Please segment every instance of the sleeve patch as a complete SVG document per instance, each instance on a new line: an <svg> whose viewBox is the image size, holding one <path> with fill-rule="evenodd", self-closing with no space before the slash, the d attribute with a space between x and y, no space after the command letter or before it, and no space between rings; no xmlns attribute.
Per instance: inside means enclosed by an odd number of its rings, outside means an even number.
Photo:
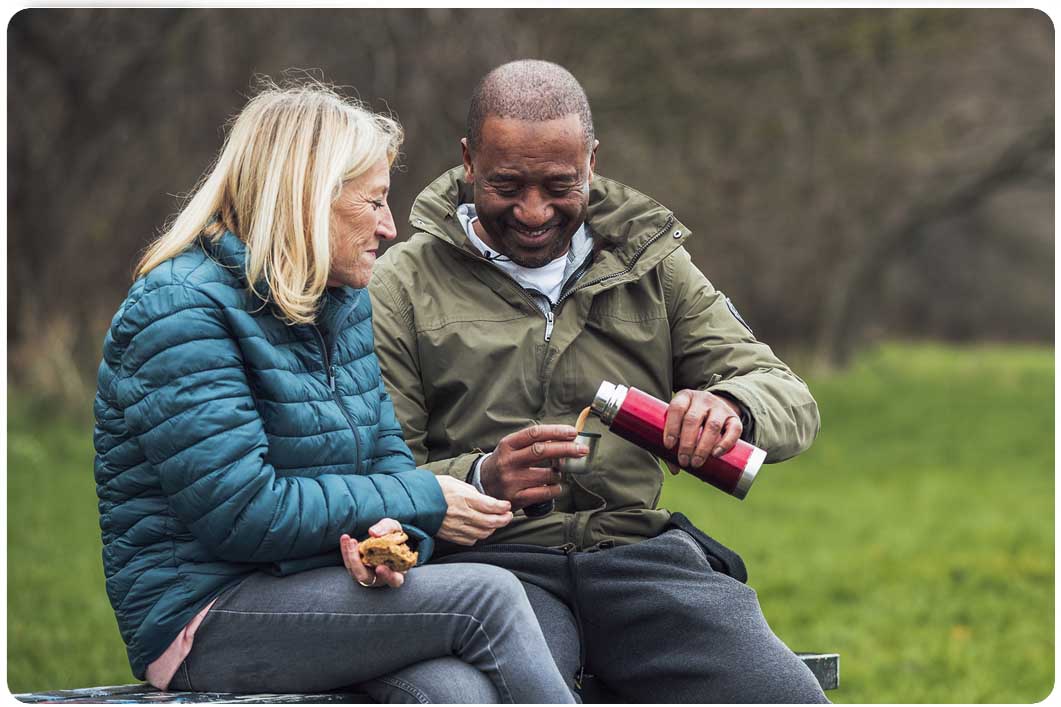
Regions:
<svg viewBox="0 0 1061 707"><path fill-rule="evenodd" d="M739 313L729 297L725 297L725 302L727 307L732 314L750 333L754 334L751 328Z"/></svg>

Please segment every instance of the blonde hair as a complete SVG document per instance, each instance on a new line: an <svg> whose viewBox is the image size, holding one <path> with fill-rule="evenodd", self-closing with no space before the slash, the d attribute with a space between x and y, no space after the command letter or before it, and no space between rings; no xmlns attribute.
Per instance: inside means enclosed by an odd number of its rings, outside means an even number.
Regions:
<svg viewBox="0 0 1061 707"><path fill-rule="evenodd" d="M393 165L403 138L402 127L392 118L374 113L316 80L281 88L265 78L263 89L252 98L236 118L214 165L203 175L188 201L159 238L151 244L136 267L136 277L143 276L164 261L179 254L203 234L216 239L227 229L237 235L247 246L246 277L251 291L264 299L271 298L289 324L311 323L326 285L330 261L329 227L332 204L345 182L362 174L383 158ZM264 283L268 292L258 292L259 283Z"/></svg>

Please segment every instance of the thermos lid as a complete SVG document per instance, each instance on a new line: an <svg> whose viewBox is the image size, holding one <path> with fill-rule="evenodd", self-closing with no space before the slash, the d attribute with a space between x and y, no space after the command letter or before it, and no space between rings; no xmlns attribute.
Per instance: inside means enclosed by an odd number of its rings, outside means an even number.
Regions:
<svg viewBox="0 0 1061 707"><path fill-rule="evenodd" d="M591 410L599 415L605 408L615 393L617 386L607 381L602 381L597 391L591 404Z"/></svg>
<svg viewBox="0 0 1061 707"><path fill-rule="evenodd" d="M605 425L610 426L617 412L625 399L628 389L625 385L613 384L607 381L602 381L591 404L591 411L595 413Z"/></svg>

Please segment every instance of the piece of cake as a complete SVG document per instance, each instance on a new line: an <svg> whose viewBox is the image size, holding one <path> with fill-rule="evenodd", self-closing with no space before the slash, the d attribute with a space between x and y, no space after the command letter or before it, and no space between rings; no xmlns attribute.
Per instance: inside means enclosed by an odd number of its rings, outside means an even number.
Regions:
<svg viewBox="0 0 1061 707"><path fill-rule="evenodd" d="M378 537L371 537L358 542L358 546L362 562L367 566L384 565L395 571L402 572L407 571L415 565L418 559L418 553L411 551L407 544L408 536L403 532L397 531Z"/></svg>

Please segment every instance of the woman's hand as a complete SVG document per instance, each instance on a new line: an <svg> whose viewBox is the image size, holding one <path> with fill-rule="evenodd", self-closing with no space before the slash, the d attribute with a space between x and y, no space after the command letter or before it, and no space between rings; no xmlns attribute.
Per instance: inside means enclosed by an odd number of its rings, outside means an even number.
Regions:
<svg viewBox="0 0 1061 707"><path fill-rule="evenodd" d="M437 538L463 545L470 545L489 536L498 528L508 525L512 521L511 505L508 501L500 500L479 492L471 485L453 477L440 475L436 477L440 485L448 506L442 525L436 535Z"/></svg>
<svg viewBox="0 0 1061 707"><path fill-rule="evenodd" d="M340 548L345 566L355 581L364 586L372 588L388 586L394 588L400 587L404 582L404 572L397 572L384 565L370 567L363 564L358 548L358 541L343 533L340 539ZM379 537L389 533L403 531L399 522L385 517L368 529L369 535L375 537Z"/></svg>

